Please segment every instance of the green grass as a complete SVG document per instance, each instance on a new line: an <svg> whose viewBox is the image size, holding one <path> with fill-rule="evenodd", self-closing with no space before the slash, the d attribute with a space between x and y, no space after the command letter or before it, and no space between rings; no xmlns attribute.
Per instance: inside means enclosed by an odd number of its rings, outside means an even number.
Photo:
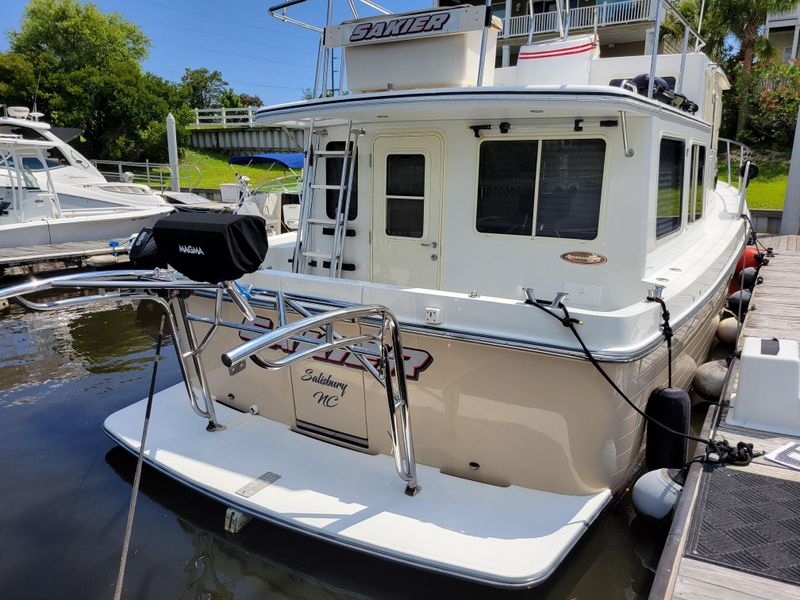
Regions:
<svg viewBox="0 0 800 600"><path fill-rule="evenodd" d="M227 183L236 183L236 176L232 168L228 163L229 155L208 151L202 151L187 148L181 161L182 171L186 173L185 167L193 170L195 165L199 168L201 176L199 184L196 179L196 173L192 173L192 184L194 188L211 188L218 189L220 184ZM243 175L247 175L250 179L251 185L258 186L271 179L292 174L288 170L275 166L267 173L267 167L259 165L255 166L244 166L236 165L236 172Z"/></svg>
<svg viewBox="0 0 800 600"><path fill-rule="evenodd" d="M758 177L749 184L747 191L747 204L750 209L775 209L779 210L783 208L788 181L789 163L781 161L770 161L760 162L756 161L760 170ZM727 164L721 160L718 171L720 181L727 181ZM736 170L738 163L732 164L731 181L735 185L738 177Z"/></svg>

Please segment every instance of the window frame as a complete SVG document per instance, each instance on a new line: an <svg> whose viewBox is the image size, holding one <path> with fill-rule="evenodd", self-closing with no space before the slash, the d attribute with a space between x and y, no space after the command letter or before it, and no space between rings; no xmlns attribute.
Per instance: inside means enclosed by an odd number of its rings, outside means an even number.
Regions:
<svg viewBox="0 0 800 600"><path fill-rule="evenodd" d="M705 216L707 192L706 185L706 167L708 160L708 147L701 141L690 140L690 147L689 158L691 170L689 180L689 200L690 206L687 207L687 223L694 223L700 220ZM701 187L701 209L700 216L696 215L698 183ZM700 149L703 149L703 176L701 182L698 178L700 171Z"/></svg>
<svg viewBox="0 0 800 600"><path fill-rule="evenodd" d="M686 211L688 204L686 201L687 171L686 165L691 156L687 157L687 149L691 147L691 141L681 137L677 134L662 134L659 140L659 151L656 156L656 161L655 194L653 195L654 223L653 233L656 244L660 244L683 232L687 224ZM681 204L679 226L675 229L659 237L658 234L658 203L659 181L658 174L660 170L661 160L661 145L664 140L669 140L679 142L683 145L683 154L681 162L682 168L681 184L680 188L681 192Z"/></svg>
<svg viewBox="0 0 800 600"><path fill-rule="evenodd" d="M384 158L385 162L384 166L383 181L384 188L380 192L380 197L383 204L383 216L382 235L391 240L419 244L419 240L427 239L430 225L430 218L429 214L431 197L431 156L427 151L420 148L409 149L405 147L386 151ZM389 178L389 171L388 167L390 156L403 156L407 155L422 156L424 161L423 168L424 179L423 184L423 193L421 197L412 196L390 195L387 189ZM401 199L412 199L423 203L422 213L423 217L421 236L413 236L395 235L388 233L389 203L390 198Z"/></svg>
<svg viewBox="0 0 800 600"><path fill-rule="evenodd" d="M538 135L524 134L517 134L485 135L476 146L473 191L473 207L471 219L472 233L478 236L493 239L515 240L519 242L538 240L543 243L562 243L566 241L578 244L595 242L601 239L605 233L605 214L607 209L608 181L608 175L610 156L608 135L601 132L587 132L581 135L566 135L566 129L563 136L556 132ZM569 141L572 140L601 140L604 144L603 176L600 192L600 201L598 213L597 232L596 236L590 239L557 237L549 236L537 236L536 231L538 216L540 184L540 177L542 164L542 142L547 141ZM507 141L537 141L537 153L534 192L532 211L532 230L531 235L522 235L482 232L477 229L477 220L480 182L480 169L481 149L482 145L488 142L504 142Z"/></svg>

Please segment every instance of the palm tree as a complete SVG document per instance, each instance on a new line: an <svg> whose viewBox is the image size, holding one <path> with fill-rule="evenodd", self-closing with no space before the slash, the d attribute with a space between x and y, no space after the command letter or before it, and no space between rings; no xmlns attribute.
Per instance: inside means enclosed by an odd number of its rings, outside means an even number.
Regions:
<svg viewBox="0 0 800 600"><path fill-rule="evenodd" d="M677 9L686 20L695 27L695 31L699 28L700 32L706 43L702 50L715 62L722 62L725 52L725 39L728 34L728 25L718 10L714 6L724 0L693 0L680 0L674 4ZM684 26L670 12L662 25L662 39L674 46L681 47L684 34ZM689 44L690 51L694 48L695 40L690 37ZM703 13L702 24L700 20L701 9Z"/></svg>
<svg viewBox="0 0 800 600"><path fill-rule="evenodd" d="M748 114L748 94L751 84L751 75L754 59L760 46L769 52L769 47L761 32L769 13L793 10L800 4L800 0L713 0L714 8L728 24L731 33L740 40L740 55L742 63L742 72L739 84L739 103L737 119L736 136L740 136L745 126Z"/></svg>

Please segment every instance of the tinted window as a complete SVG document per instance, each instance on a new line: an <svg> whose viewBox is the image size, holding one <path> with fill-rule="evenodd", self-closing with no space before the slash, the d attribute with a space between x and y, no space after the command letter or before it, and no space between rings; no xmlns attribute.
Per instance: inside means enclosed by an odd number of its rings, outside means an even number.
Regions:
<svg viewBox="0 0 800 600"><path fill-rule="evenodd" d="M480 147L480 159L476 227L479 232L488 233L531 236L532 230L532 218L535 190L538 141L498 141L484 142Z"/></svg>
<svg viewBox="0 0 800 600"><path fill-rule="evenodd" d="M578 239L592 239L597 238L604 167L605 145L604 140L586 139L546 140L542 143L536 226L536 236Z"/></svg>
<svg viewBox="0 0 800 600"><path fill-rule="evenodd" d="M334 185L339 186L341 182L342 169L344 158L339 156L325 157L326 185ZM358 165L357 155L352 158L356 160L353 172L352 189L349 209L348 220L354 220L357 216L358 200ZM339 190L326 190L326 213L329 219L335 219L339 196ZM327 144L326 150L335 151L343 151L345 148L345 141L335 141ZM343 212L346 198L343 198ZM345 183L346 185L349 174L346 176Z"/></svg>
<svg viewBox="0 0 800 600"><path fill-rule="evenodd" d="M692 150L693 180L692 193L694 210L690 220L696 220L701 218L703 213L704 195L705 191L704 178L705 154L705 146L693 145Z"/></svg>
<svg viewBox="0 0 800 600"><path fill-rule="evenodd" d="M413 154L393 154L386 157L386 234L392 236L418 238L423 236L425 210L425 155Z"/></svg>
<svg viewBox="0 0 800 600"><path fill-rule="evenodd" d="M684 152L685 146L683 141L667 139L662 139L660 145L656 229L656 237L661 238L681 228L682 201L684 165Z"/></svg>

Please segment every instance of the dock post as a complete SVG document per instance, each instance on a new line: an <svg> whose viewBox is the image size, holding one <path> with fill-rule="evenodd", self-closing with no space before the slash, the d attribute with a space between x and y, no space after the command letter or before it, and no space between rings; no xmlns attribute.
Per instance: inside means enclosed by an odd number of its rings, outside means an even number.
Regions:
<svg viewBox="0 0 800 600"><path fill-rule="evenodd" d="M781 220L780 231L780 235L796 235L800 233L800 107L798 107L798 117L796 125L789 174L783 211Z"/></svg>
<svg viewBox="0 0 800 600"><path fill-rule="evenodd" d="M166 121L168 153L171 175L171 187L172 191L180 191L179 169L177 139L175 119L171 112L167 114Z"/></svg>

